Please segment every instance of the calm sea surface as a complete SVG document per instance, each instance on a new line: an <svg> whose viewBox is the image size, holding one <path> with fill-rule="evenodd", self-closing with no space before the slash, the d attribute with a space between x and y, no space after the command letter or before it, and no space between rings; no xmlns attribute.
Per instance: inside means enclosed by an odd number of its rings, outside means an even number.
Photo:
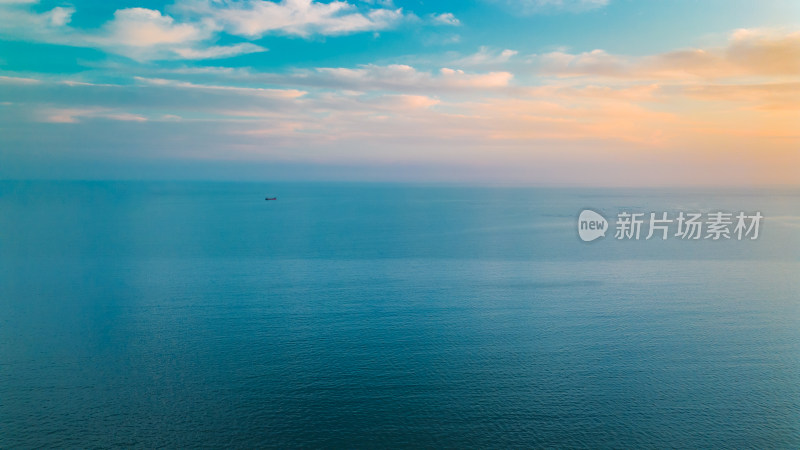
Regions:
<svg viewBox="0 0 800 450"><path fill-rule="evenodd" d="M800 191L532 189L340 184L267 184L103 182L0 182L0 447L256 447L717 447L800 448ZM765 218L756 241L617 241L611 237L587 244L577 238L576 217L587 206L614 218L619 211L761 211Z"/></svg>

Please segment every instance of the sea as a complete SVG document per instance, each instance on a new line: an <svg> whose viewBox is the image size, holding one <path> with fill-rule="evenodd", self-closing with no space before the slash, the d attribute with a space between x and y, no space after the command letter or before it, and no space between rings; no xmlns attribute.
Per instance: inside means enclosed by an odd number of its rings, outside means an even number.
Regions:
<svg viewBox="0 0 800 450"><path fill-rule="evenodd" d="M800 448L800 191L790 189L555 188L373 183L77 181L0 181L0 448L196 448ZM711 213L716 211L762 213L758 238L680 239L672 228L667 238L616 239L613 224L622 212ZM587 243L579 238L577 220L582 209L594 210L610 221L606 236Z"/></svg>

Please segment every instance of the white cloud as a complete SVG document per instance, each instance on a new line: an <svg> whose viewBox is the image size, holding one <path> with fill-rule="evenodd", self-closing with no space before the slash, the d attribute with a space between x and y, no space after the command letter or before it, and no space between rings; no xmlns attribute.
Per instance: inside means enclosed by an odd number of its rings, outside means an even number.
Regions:
<svg viewBox="0 0 800 450"><path fill-rule="evenodd" d="M444 13L440 14L433 14L430 16L431 20L434 24L442 25L457 26L461 25L461 22L451 13Z"/></svg>
<svg viewBox="0 0 800 450"><path fill-rule="evenodd" d="M486 46L481 46L477 52L473 54L456 60L452 63L460 66L475 66L496 65L506 63L513 57L518 54L518 51L509 49L500 50L492 49Z"/></svg>
<svg viewBox="0 0 800 450"><path fill-rule="evenodd" d="M477 91L501 91L512 87L513 73L505 71L467 71L451 67L431 71L419 69L409 65L401 64L380 65L370 64L353 67L324 67L296 70L288 73L255 71L251 68L211 67L182 67L166 69L154 69L148 72L149 79L173 79L206 85L241 84L249 86L281 86L289 88L306 87L310 90L319 89L333 89L356 92L379 91L407 94L432 94Z"/></svg>
<svg viewBox="0 0 800 450"><path fill-rule="evenodd" d="M250 43L241 43L227 46L211 46L203 48L176 48L172 51L183 59L189 59L193 60L200 59L212 59L225 58L239 55L266 51L266 48Z"/></svg>
<svg viewBox="0 0 800 450"><path fill-rule="evenodd" d="M472 90L505 88L514 76L508 72L468 73L462 70L443 68L437 73L419 71L413 67L406 65L397 64L388 66L367 65L356 68L319 68L312 72L302 72L295 76L295 81L304 81L320 85L327 85L359 90L426 91Z"/></svg>
<svg viewBox="0 0 800 450"><path fill-rule="evenodd" d="M49 11L50 12L45 13L45 17L47 17L49 24L56 27L65 25L71 21L71 16L75 13L75 9L71 7L56 7Z"/></svg>
<svg viewBox="0 0 800 450"><path fill-rule="evenodd" d="M226 91L239 94L277 99L295 99L306 95L305 91L293 89L279 89L257 88L252 88L229 86L199 84L159 78L133 77L138 81L157 86L171 86L186 89L199 89L213 91Z"/></svg>
<svg viewBox="0 0 800 450"><path fill-rule="evenodd" d="M311 0L284 0L277 2L258 0L231 1L227 0L179 0L174 7L174 10L191 17L212 23L230 34L252 38L257 38L271 33L307 37L317 34L322 35L339 35L367 31L381 31L395 26L405 17L401 9L374 8L362 11L354 5L343 1L335 1L328 3L322 3Z"/></svg>
<svg viewBox="0 0 800 450"><path fill-rule="evenodd" d="M0 0L0 35L40 42L97 48L137 60L222 58L267 50L251 42L222 46L213 44L221 32L251 39L256 39L268 34L277 34L310 37L314 35L331 36L370 31L377 32L395 27L406 19L418 19L412 14L404 14L401 8L394 8L390 2L380 2L381 6L359 6L345 1L319 2L312 0L283 0L279 2L259 0L179 0L170 9L171 15L157 10L136 7L116 10L112 19L97 29L84 31L68 26L75 11L74 7L56 7L40 14L30 8L34 1ZM449 13L432 16L432 22L457 26L459 20Z"/></svg>
<svg viewBox="0 0 800 450"><path fill-rule="evenodd" d="M115 11L113 20L106 23L99 34L84 36L85 40L113 53L120 54L138 60L167 59L199 59L229 57L249 53L265 51L265 48L249 43L221 46L207 45L214 37L215 29L206 23L179 23L169 15L164 15L159 11L142 8L129 8Z"/></svg>
<svg viewBox="0 0 800 450"><path fill-rule="evenodd" d="M501 4L507 9L515 13L530 14L542 14L564 12L576 13L589 11L601 8L608 4L611 0L488 0L488 1Z"/></svg>
<svg viewBox="0 0 800 450"><path fill-rule="evenodd" d="M172 17L164 15L159 11L142 8L130 8L118 10L114 13L114 19L105 25L107 32L107 39L113 42L130 46L145 47L162 44L179 44L199 41L209 38L211 34L211 30L207 28L202 28L196 25L184 23L176 23Z"/></svg>
<svg viewBox="0 0 800 450"><path fill-rule="evenodd" d="M27 39L35 41L56 43L61 39L65 39L65 33L70 31L67 26L75 9L71 7L56 7L42 13L31 12L30 6L33 2L24 3L20 2L0 2L0 37L5 36L15 38Z"/></svg>
<svg viewBox="0 0 800 450"><path fill-rule="evenodd" d="M229 45L215 45L219 35L224 33L248 39L257 39L268 34L290 35L303 37L344 35L361 32L376 32L393 28L405 21L422 22L412 13L405 14L401 8L395 8L391 1L363 2L357 5L346 1L319 2L314 0L285 0L277 1L255 0L179 0L167 9L168 14L152 9L138 7L118 9L109 21L94 30L83 30L69 26L76 8L59 6L45 12L37 12L31 7L36 1L12 0L0 0L0 36L37 42L96 48L137 60L194 59L223 58L268 50L253 43L241 43ZM459 21L452 13L432 14L429 23L458 25Z"/></svg>
<svg viewBox="0 0 800 450"><path fill-rule="evenodd" d="M627 60L619 56L612 55L599 48L591 51L574 54L558 51L535 56L534 58L539 70L546 74L553 74L561 76L578 76L586 74L591 74L605 76L624 76L629 73Z"/></svg>
<svg viewBox="0 0 800 450"><path fill-rule="evenodd" d="M242 54L265 51L263 47L250 43L243 43L225 46L212 45L218 31L209 22L181 22L156 10L141 8L128 8L115 11L113 18L95 30L84 31L73 28L68 25L75 10L71 7L57 7L43 13L38 13L18 5L0 8L0 36L4 35L41 42L84 47L99 48L114 54L122 55L139 61L166 59L199 59L228 57Z"/></svg>

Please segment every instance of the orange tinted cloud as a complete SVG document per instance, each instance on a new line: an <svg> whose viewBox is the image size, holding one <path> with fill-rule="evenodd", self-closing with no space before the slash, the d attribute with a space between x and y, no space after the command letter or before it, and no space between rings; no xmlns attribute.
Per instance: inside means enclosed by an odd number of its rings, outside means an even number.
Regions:
<svg viewBox="0 0 800 450"><path fill-rule="evenodd" d="M541 73L566 77L611 77L641 79L678 79L690 77L705 78L726 78L744 76L789 76L800 75L800 32L784 33L769 30L741 29L732 33L725 47L710 49L686 49L638 58L610 54L600 49L576 54L558 52L536 55L533 59Z"/></svg>

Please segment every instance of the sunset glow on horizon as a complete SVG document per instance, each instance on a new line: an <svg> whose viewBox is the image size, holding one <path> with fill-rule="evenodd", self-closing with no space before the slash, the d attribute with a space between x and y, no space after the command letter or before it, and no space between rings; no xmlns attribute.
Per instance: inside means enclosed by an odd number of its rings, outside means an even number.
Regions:
<svg viewBox="0 0 800 450"><path fill-rule="evenodd" d="M396 1L353 2L180 0L117 6L43 1L1 0L0 5L0 177L10 179L41 178L201 178L480 181L549 185L650 186L798 186L800 173L800 5L787 1L763 2L756 11L737 2L619 2L612 0L439 2L432 4Z"/></svg>

